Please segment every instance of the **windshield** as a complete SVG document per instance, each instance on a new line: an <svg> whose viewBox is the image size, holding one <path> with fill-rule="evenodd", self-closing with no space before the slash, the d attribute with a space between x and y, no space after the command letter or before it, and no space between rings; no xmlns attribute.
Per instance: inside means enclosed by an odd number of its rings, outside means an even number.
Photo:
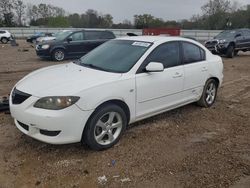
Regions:
<svg viewBox="0 0 250 188"><path fill-rule="evenodd" d="M71 31L66 31L64 32L59 32L55 34L56 40L63 40L73 32Z"/></svg>
<svg viewBox="0 0 250 188"><path fill-rule="evenodd" d="M105 43L81 58L80 61L80 65L85 66L92 68L106 71L110 72L123 73L128 72L136 63L139 59L147 50L151 45L151 43L126 40L112 40L110 41Z"/></svg>
<svg viewBox="0 0 250 188"><path fill-rule="evenodd" d="M236 31L224 31L222 32L215 37L216 38L231 38L235 37L236 33Z"/></svg>

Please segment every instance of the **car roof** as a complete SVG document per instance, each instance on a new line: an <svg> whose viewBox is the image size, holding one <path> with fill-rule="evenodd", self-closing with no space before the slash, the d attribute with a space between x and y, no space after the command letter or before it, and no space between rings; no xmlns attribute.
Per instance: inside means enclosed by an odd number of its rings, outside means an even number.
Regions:
<svg viewBox="0 0 250 188"><path fill-rule="evenodd" d="M131 36L129 37L122 37L115 40L122 40L120 39L125 40L132 40L144 42L149 42L151 43L160 42L177 41L186 41L193 42L193 40L187 38L172 36Z"/></svg>

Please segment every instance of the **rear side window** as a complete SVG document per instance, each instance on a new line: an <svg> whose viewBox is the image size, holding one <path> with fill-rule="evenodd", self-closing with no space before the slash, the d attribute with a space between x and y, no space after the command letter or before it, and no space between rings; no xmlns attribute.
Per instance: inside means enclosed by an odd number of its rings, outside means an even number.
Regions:
<svg viewBox="0 0 250 188"><path fill-rule="evenodd" d="M0 35L1 34L7 33L4 31L0 31Z"/></svg>
<svg viewBox="0 0 250 188"><path fill-rule="evenodd" d="M163 64L165 69L166 68L177 66L180 65L180 53L179 42L168 42L170 43L166 43L159 46L148 56L146 60L147 64L151 62L159 62Z"/></svg>
<svg viewBox="0 0 250 188"><path fill-rule="evenodd" d="M196 45L191 43L185 42L182 43L183 49L183 55L184 63L187 64L203 61L205 60L205 51L203 49Z"/></svg>
<svg viewBox="0 0 250 188"><path fill-rule="evenodd" d="M115 37L113 33L109 32L102 32L100 39L114 39Z"/></svg>
<svg viewBox="0 0 250 188"><path fill-rule="evenodd" d="M113 33L104 31L85 31L85 39L87 40L91 40L106 39L114 39L115 37Z"/></svg>
<svg viewBox="0 0 250 188"><path fill-rule="evenodd" d="M96 40L101 38L101 35L102 33L98 31L85 31L85 39L88 40Z"/></svg>

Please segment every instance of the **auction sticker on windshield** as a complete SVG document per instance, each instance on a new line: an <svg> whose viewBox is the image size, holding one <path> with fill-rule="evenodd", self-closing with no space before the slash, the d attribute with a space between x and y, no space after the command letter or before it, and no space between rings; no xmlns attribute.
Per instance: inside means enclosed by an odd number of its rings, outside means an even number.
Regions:
<svg viewBox="0 0 250 188"><path fill-rule="evenodd" d="M135 46L148 47L152 44L151 43L143 42L135 42L131 45Z"/></svg>

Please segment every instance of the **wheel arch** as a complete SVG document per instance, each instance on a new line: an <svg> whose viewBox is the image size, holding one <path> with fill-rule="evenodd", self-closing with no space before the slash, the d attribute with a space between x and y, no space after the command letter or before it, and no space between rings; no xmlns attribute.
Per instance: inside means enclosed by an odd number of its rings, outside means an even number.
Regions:
<svg viewBox="0 0 250 188"><path fill-rule="evenodd" d="M228 46L228 47L231 46L236 47L236 43L234 42L230 42Z"/></svg>
<svg viewBox="0 0 250 188"><path fill-rule="evenodd" d="M114 104L122 108L124 111L126 115L128 122L130 121L131 113L129 107L123 100L117 99L110 99L112 100L108 100L104 102L103 102L96 107L94 112L93 113L100 108L106 105L110 104ZM91 114L90 118L92 116Z"/></svg>
<svg viewBox="0 0 250 188"><path fill-rule="evenodd" d="M215 80L217 84L217 87L221 85L219 84L221 84L219 79L216 77L211 77L206 81L211 80Z"/></svg>
<svg viewBox="0 0 250 188"><path fill-rule="evenodd" d="M51 49L50 51L51 55L52 55L54 51L60 49L64 51L66 54L66 48L62 46L56 46L52 48Z"/></svg>
<svg viewBox="0 0 250 188"><path fill-rule="evenodd" d="M125 113L127 118L127 122L129 123L130 119L130 110L127 104L123 101L119 99L110 99L112 100L108 100L104 102L103 102L97 106L90 116L89 117L86 123L87 125L97 110L101 108L106 105L110 104L114 104L117 105L123 109ZM84 133L86 130L86 126L85 124L82 134L82 138L80 139L83 139Z"/></svg>

